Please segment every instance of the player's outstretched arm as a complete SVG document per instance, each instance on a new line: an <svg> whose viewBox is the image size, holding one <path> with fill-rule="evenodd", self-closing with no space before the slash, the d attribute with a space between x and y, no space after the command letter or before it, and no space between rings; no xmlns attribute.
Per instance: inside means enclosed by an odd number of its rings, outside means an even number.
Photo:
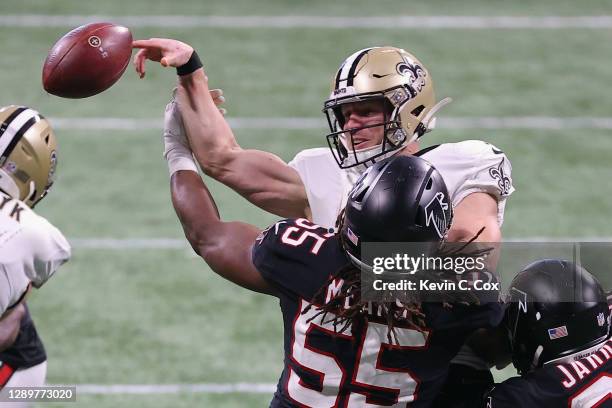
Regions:
<svg viewBox="0 0 612 408"><path fill-rule="evenodd" d="M254 291L269 294L274 294L271 287L254 266L252 260L252 247L259 233L259 229L251 225L238 222L224 222L220 220L216 205L211 195L197 172L186 170L180 170L171 175L171 187L172 201L176 212L182 224L186 236L192 247L207 263L217 274L241 286Z"/></svg>
<svg viewBox="0 0 612 408"><path fill-rule="evenodd" d="M208 86L208 79L203 69L199 68L188 74L180 75L177 98L185 130L189 139L190 147L203 170L207 174L236 191L252 203L265 210L284 217L310 217L307 195L303 184L297 172L277 156L271 153L257 150L242 149L237 142L230 127L217 108ZM175 40L155 39L135 41L133 46L141 49L134 58L134 64L139 75L144 76L146 59L157 61L164 66L180 67L188 62L194 50L190 46Z"/></svg>
<svg viewBox="0 0 612 408"><path fill-rule="evenodd" d="M228 186L262 209L283 217L309 217L308 200L304 186L297 172L276 155L263 151L251 149L242 149L237 142L227 122L217 110L209 93L207 77L201 69L192 74L179 77L179 86L177 94L178 104L189 141L197 160L205 173Z"/></svg>
<svg viewBox="0 0 612 408"><path fill-rule="evenodd" d="M22 302L7 311L4 315L0 317L0 352L10 347L15 341L19 332L21 319L22 319L25 313L25 307Z"/></svg>

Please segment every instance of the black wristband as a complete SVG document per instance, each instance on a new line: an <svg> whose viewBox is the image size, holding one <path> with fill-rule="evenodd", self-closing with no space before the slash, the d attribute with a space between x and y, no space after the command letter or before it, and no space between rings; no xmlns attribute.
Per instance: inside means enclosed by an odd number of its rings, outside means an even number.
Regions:
<svg viewBox="0 0 612 408"><path fill-rule="evenodd" d="M190 58L187 63L176 68L177 75L182 76L187 75L192 73L198 69L203 67L199 57L195 50L194 50Z"/></svg>

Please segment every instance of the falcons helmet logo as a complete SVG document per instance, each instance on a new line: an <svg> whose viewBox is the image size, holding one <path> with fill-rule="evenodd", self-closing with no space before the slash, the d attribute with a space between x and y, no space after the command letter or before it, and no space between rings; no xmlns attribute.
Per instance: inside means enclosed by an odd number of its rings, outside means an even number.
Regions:
<svg viewBox="0 0 612 408"><path fill-rule="evenodd" d="M433 224L439 237L442 239L447 231L447 224L446 214L449 208L449 203L445 202L445 198L443 192L438 192L425 208L426 226L429 226Z"/></svg>

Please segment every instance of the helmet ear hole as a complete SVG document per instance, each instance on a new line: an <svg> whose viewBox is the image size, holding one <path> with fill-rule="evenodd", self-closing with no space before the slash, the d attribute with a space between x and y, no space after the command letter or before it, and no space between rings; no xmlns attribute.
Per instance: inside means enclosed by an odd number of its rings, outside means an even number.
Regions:
<svg viewBox="0 0 612 408"><path fill-rule="evenodd" d="M386 98L384 98L383 103L383 109L385 114L385 118L388 118L393 112L395 108L394 107L392 103Z"/></svg>
<svg viewBox="0 0 612 408"><path fill-rule="evenodd" d="M50 136L48 133L45 137L45 139L44 139L46 144L49 145L49 142Z"/></svg>
<svg viewBox="0 0 612 408"><path fill-rule="evenodd" d="M418 117L424 109L426 107L423 105L419 105L419 106L412 110L411 113L414 116Z"/></svg>
<svg viewBox="0 0 612 408"><path fill-rule="evenodd" d="M433 180L430 178L427 183L425 188L426 190L430 190L431 189L433 184Z"/></svg>
<svg viewBox="0 0 612 408"><path fill-rule="evenodd" d="M369 189L369 186L368 186L362 190L354 199L355 202L360 203L362 202L365 196Z"/></svg>

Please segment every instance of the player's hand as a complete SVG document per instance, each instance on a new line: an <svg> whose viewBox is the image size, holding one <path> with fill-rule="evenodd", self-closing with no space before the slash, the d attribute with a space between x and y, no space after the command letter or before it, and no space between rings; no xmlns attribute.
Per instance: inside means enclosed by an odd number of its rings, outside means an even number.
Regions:
<svg viewBox="0 0 612 408"><path fill-rule="evenodd" d="M175 98L176 96L176 87L173 91L171 99L166 106L164 118L164 129L163 133L164 149L164 157L167 158L169 153L173 150L178 150L182 152L186 150L190 151L190 147L184 128L178 104Z"/></svg>
<svg viewBox="0 0 612 408"><path fill-rule="evenodd" d="M183 124L178 104L176 100L176 90L174 88L171 99L167 105L165 110L163 139L164 143L164 157L168 158L169 153L175 149L184 153L188 150L190 151L190 147ZM220 112L225 116L226 110L220 106L225 102L222 89L211 89L210 95Z"/></svg>
<svg viewBox="0 0 612 408"><path fill-rule="evenodd" d="M171 175L180 170L189 170L199 172L193 157L189 143L184 129L180 112L177 103L175 99L176 89L173 91L172 98L165 108L163 138L164 148L163 156L167 161L170 174Z"/></svg>
<svg viewBox="0 0 612 408"><path fill-rule="evenodd" d="M159 38L152 38L147 40L137 40L132 42L132 47L140 49L133 58L133 63L136 71L142 79L145 75L145 63L147 59L158 62L165 67L178 67L188 62L193 52L193 48L189 45L178 40Z"/></svg>
<svg viewBox="0 0 612 408"><path fill-rule="evenodd" d="M223 90L221 89L213 89L211 90L210 91L210 95L221 114L225 116L227 112L227 110L221 106L225 101L225 99L223 95Z"/></svg>

